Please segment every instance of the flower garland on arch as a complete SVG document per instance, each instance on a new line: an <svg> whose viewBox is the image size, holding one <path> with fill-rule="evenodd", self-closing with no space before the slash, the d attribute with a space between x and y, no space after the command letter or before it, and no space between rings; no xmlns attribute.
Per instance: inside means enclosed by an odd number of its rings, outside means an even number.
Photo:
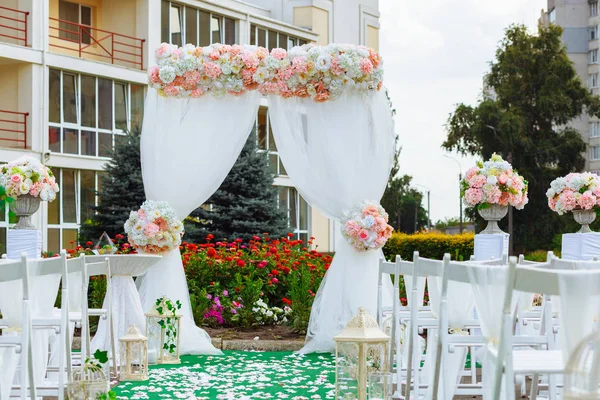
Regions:
<svg viewBox="0 0 600 400"><path fill-rule="evenodd" d="M270 53L267 48L247 45L229 45L215 44L204 47L196 47L190 44L180 47L171 44L163 43L155 52L156 65L148 69L149 85L157 90L161 95L169 97L199 97L208 93L216 97L222 97L228 94L238 96L250 90L258 90L263 94L274 94L287 98L291 97L310 98L319 103L339 98L345 90L368 92L381 89L383 76L382 58L375 50L362 46L331 44L324 46L309 44L294 47L288 51L280 48L273 49Z"/></svg>

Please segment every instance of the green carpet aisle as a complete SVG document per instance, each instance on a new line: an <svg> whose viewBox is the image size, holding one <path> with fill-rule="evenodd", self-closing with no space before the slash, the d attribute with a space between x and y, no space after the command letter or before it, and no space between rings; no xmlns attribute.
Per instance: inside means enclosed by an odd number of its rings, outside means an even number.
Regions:
<svg viewBox="0 0 600 400"><path fill-rule="evenodd" d="M117 394L117 399L195 399L210 400L279 399L302 400L307 399L334 399L335 365L333 356L329 354L313 354L305 356L295 355L289 352L261 352L225 351L225 356L183 356L181 365L150 366L150 380L141 382L122 382L113 389Z"/></svg>

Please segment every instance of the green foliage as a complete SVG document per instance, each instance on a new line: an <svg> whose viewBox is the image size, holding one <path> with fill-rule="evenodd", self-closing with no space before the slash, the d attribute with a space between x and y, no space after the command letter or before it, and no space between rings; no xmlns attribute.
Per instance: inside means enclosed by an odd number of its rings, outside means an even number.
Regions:
<svg viewBox="0 0 600 400"><path fill-rule="evenodd" d="M176 324L179 317L177 314L182 306L181 302L178 300L174 303L168 298L164 297L162 298L158 298L155 303L158 314L166 318L157 321L161 329L165 331L165 339L163 345L163 349L169 351L169 353L174 354L176 349L177 337L177 333Z"/></svg>
<svg viewBox="0 0 600 400"><path fill-rule="evenodd" d="M469 260L473 253L474 237L473 233L466 233L459 235L448 235L440 233L422 233L411 235L396 233L388 241L383 249L386 259L390 260L394 260L396 255L400 255L403 260L412 260L414 251L418 251L421 257L441 260L445 253L449 253L454 260Z"/></svg>
<svg viewBox="0 0 600 400"><path fill-rule="evenodd" d="M547 260L547 256L548 252L544 250L537 250L532 252L531 252L524 255L525 260L529 261L538 262L544 262Z"/></svg>
<svg viewBox="0 0 600 400"><path fill-rule="evenodd" d="M205 206L198 208L184 221L186 230L186 239L195 242L199 242L209 233L214 234L217 240L227 239L232 240L239 238L248 242L252 237L266 232L275 237L283 235L287 232L288 227L286 211L278 206L278 188L273 186L274 178L270 170L267 153L257 153L256 142L256 135L254 131L249 137L237 161L220 187L207 202L212 208Z"/></svg>
<svg viewBox="0 0 600 400"><path fill-rule="evenodd" d="M238 311L241 324L245 327L250 327L255 319L254 317L253 306L261 297L263 282L260 278L255 278L251 275L243 275L240 273L236 273L234 280L235 289L244 307L241 307Z"/></svg>
<svg viewBox="0 0 600 400"><path fill-rule="evenodd" d="M139 208L146 198L143 185L140 156L140 136L139 129L135 129L120 140L116 140L114 148L110 156L111 158L104 166L104 173L100 176L99 205L94 208L96 212L91 219L82 224L80 234L83 240L97 241L104 231L111 237L124 233L124 225L131 211Z"/></svg>
<svg viewBox="0 0 600 400"><path fill-rule="evenodd" d="M313 301L312 288L314 287L311 274L309 269L305 264L296 270L291 271L289 279L289 294L292 306L291 321L291 325L296 332L305 333L308 326L312 303Z"/></svg>
<svg viewBox="0 0 600 400"><path fill-rule="evenodd" d="M518 251L548 247L552 243L553 232L561 232L565 227L565 221L561 219L547 207L545 192L554 178L583 168L586 145L577 131L565 125L586 111L594 115L599 115L598 99L591 95L582 84L561 40L562 29L555 25L540 27L538 35L530 34L524 26L518 25L507 28L505 37L498 48L486 83L496 96L484 96L475 107L459 104L448 120L447 128L448 136L442 147L464 154L477 155L488 160L494 152L500 154L529 181L529 203L524 212L514 212L514 242ZM481 218L471 210L468 215L478 219L481 227ZM506 231L506 217L499 225Z"/></svg>

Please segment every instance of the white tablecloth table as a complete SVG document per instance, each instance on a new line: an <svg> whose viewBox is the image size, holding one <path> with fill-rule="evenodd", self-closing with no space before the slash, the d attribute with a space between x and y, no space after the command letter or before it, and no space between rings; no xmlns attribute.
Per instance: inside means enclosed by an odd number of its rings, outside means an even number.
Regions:
<svg viewBox="0 0 600 400"><path fill-rule="evenodd" d="M596 257L600 258L600 232L590 232L588 233L571 233L562 235L562 249L561 258L568 260L576 260L589 261Z"/></svg>
<svg viewBox="0 0 600 400"><path fill-rule="evenodd" d="M149 268L158 262L163 257L151 255L102 255L88 257L86 261L91 262L103 261L107 256L110 262L111 276L112 312L115 343L118 345L118 340L124 335L131 324L135 324L143 333L145 329L145 318L138 292L132 277L144 275ZM91 343L92 354L96 349L108 350L110 346L105 333L107 320L100 318L97 332ZM107 308L107 297L104 298L103 309Z"/></svg>
<svg viewBox="0 0 600 400"><path fill-rule="evenodd" d="M492 259L501 259L505 256L508 256L508 250L509 234L476 234L474 241L474 255L476 260L485 261Z"/></svg>

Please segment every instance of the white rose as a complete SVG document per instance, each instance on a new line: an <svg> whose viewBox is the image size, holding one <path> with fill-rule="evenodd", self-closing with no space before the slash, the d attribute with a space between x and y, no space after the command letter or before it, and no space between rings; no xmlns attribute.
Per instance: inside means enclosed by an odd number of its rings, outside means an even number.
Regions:
<svg viewBox="0 0 600 400"><path fill-rule="evenodd" d="M497 180L496 176L491 175L487 177L487 183L491 185L495 185L497 184Z"/></svg>

